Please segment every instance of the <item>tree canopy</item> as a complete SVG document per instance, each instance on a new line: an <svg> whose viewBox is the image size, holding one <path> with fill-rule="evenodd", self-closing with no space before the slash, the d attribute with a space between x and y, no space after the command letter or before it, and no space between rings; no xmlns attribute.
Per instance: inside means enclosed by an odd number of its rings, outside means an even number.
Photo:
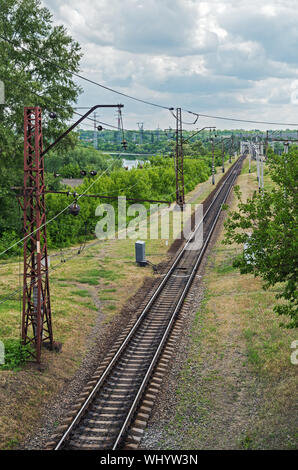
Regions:
<svg viewBox="0 0 298 470"><path fill-rule="evenodd" d="M0 222L0 235L4 230L17 228L17 204L14 197L10 195L10 186L22 183L23 147L23 106L41 106L43 114L43 127L44 147L66 129L65 121L72 116L72 105L77 99L81 89L73 80L71 72L78 72L81 55L79 44L70 37L63 26L53 26L52 16L47 8L43 8L39 0L1 0L0 31L0 80L4 83L5 91L5 103L0 105L0 185L1 189ZM74 143L76 138L72 135L65 139L60 147L61 151ZM54 111L58 114L56 119L50 120L48 111ZM61 68L57 68L52 62L58 64Z"/></svg>

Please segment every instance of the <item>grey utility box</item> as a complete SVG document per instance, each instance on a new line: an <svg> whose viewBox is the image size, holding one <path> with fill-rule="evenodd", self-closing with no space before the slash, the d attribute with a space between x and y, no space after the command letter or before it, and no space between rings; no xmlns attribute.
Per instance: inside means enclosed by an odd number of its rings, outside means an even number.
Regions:
<svg viewBox="0 0 298 470"><path fill-rule="evenodd" d="M147 264L146 258L145 255L145 242L143 241L139 241L139 240L135 242L135 246L136 262L141 266L146 266Z"/></svg>

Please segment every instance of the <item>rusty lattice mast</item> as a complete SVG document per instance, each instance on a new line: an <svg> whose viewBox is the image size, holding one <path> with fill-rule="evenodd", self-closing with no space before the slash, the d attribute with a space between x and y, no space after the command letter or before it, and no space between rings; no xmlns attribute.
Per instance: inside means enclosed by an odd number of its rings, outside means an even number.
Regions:
<svg viewBox="0 0 298 470"><path fill-rule="evenodd" d="M181 108L177 108L176 113L176 144L174 160L175 162L176 184L176 203L182 208L185 202L184 187L184 180L183 157L183 150L182 119Z"/></svg>
<svg viewBox="0 0 298 470"><path fill-rule="evenodd" d="M40 363L42 343L46 343L53 348L53 337L51 319L51 311L49 287L46 224L44 169L44 161L42 145L42 126L41 109L37 107L24 107L24 184L23 203L24 225L24 264L23 287L22 334L22 342L33 346L33 357Z"/></svg>

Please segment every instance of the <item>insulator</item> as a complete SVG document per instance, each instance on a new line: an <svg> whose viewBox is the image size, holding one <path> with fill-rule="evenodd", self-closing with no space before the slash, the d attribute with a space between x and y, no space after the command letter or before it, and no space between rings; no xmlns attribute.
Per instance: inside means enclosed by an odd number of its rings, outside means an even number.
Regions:
<svg viewBox="0 0 298 470"><path fill-rule="evenodd" d="M98 131L102 131L103 129L104 128L100 125L98 125L97 128Z"/></svg>
<svg viewBox="0 0 298 470"><path fill-rule="evenodd" d="M54 173L54 176L55 178L60 177L60 174L56 173Z"/></svg>
<svg viewBox="0 0 298 470"><path fill-rule="evenodd" d="M49 115L49 116L51 119L55 119L57 116L58 115L54 112L50 112Z"/></svg>
<svg viewBox="0 0 298 470"><path fill-rule="evenodd" d="M78 192L73 192L73 197L76 198L78 194L76 193Z"/></svg>
<svg viewBox="0 0 298 470"><path fill-rule="evenodd" d="M74 216L77 216L78 215L80 211L80 206L76 203L78 202L75 202L69 206L69 213Z"/></svg>
<svg viewBox="0 0 298 470"><path fill-rule="evenodd" d="M97 171L93 170L91 170L90 173L91 176L93 176L97 175Z"/></svg>
<svg viewBox="0 0 298 470"><path fill-rule="evenodd" d="M84 170L81 170L80 173L82 176L86 176L87 174L88 173Z"/></svg>

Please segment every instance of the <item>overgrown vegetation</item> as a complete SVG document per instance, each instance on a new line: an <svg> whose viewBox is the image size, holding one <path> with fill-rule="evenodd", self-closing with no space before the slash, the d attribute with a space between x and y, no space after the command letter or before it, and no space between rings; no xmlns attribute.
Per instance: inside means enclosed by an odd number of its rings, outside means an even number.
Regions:
<svg viewBox="0 0 298 470"><path fill-rule="evenodd" d="M0 365L0 370L12 370L16 371L29 359L30 355L30 345L25 345L27 346L22 345L19 339L13 339L12 338L4 340L5 356L5 363Z"/></svg>
<svg viewBox="0 0 298 470"><path fill-rule="evenodd" d="M297 270L298 263L297 256L297 229L298 223L297 216L298 202L297 195L298 167L297 163L298 155L298 146L293 146L287 154L277 155L271 152L267 162L269 175L274 185L260 193L254 192L253 196L244 202L242 199L239 187L234 188L238 201L238 209L230 213L225 225L226 229L225 244L239 243L245 246L242 255L235 260L234 265L240 268L241 274L250 273L259 276L264 280L264 289L274 286L280 287L275 299L283 299L273 309L280 315L288 315L291 320L287 327L298 327Z"/></svg>
<svg viewBox="0 0 298 470"><path fill-rule="evenodd" d="M171 201L175 200L175 172L172 158L157 156L144 164L142 169L136 167L127 172L123 167L104 172L92 186L92 194L119 196L123 195L132 199L150 199ZM115 212L117 229L117 213L118 203L117 199L108 200L104 198L80 198L79 203L81 210L79 215L75 217L66 212L49 224L48 229L48 242L50 247L64 247L94 236L95 227L100 218L95 216L95 209L101 203L108 203L114 206ZM184 172L185 192L191 191L199 183L208 179L210 169L204 160L186 157L184 163ZM47 205L47 216L49 220L71 203L73 199L60 194L49 194L46 199ZM94 180L87 176L81 185L75 188L78 194L83 193ZM145 205L148 209L150 204L145 202ZM126 204L132 204L128 200Z"/></svg>

